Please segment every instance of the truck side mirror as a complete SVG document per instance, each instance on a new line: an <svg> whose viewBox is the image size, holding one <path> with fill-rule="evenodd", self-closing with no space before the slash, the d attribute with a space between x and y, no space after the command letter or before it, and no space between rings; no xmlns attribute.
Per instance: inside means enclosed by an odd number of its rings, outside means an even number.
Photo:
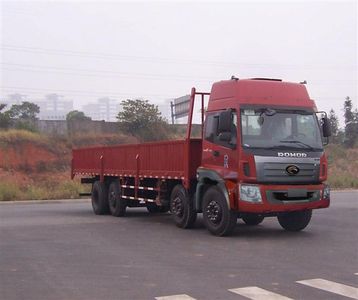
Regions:
<svg viewBox="0 0 358 300"><path fill-rule="evenodd" d="M230 109L220 112L219 117L218 132L219 134L225 132L231 132L232 117L232 113L231 109Z"/></svg>
<svg viewBox="0 0 358 300"><path fill-rule="evenodd" d="M323 137L330 137L331 135L331 126L330 121L327 117L323 117L322 120L322 129Z"/></svg>

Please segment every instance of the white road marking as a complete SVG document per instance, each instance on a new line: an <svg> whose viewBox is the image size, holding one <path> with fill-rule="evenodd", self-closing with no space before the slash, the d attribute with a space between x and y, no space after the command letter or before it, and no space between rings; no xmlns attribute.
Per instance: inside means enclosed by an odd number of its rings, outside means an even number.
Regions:
<svg viewBox="0 0 358 300"><path fill-rule="evenodd" d="M253 300L292 300L294 299L290 298L271 292L261 288L254 286L250 286L252 287L246 287L234 289L230 289L229 291L236 294L246 297Z"/></svg>
<svg viewBox="0 0 358 300"><path fill-rule="evenodd" d="M315 288L316 288L333 293L347 297L354 299L358 299L358 288L342 284L327 280L317 278L319 279L314 279L298 281L296 282L298 283Z"/></svg>
<svg viewBox="0 0 358 300"><path fill-rule="evenodd" d="M159 297L155 297L156 300L196 300L196 299L189 296L185 294L181 294L179 295L175 295Z"/></svg>
<svg viewBox="0 0 358 300"><path fill-rule="evenodd" d="M354 275L358 275L358 273L354 273Z"/></svg>

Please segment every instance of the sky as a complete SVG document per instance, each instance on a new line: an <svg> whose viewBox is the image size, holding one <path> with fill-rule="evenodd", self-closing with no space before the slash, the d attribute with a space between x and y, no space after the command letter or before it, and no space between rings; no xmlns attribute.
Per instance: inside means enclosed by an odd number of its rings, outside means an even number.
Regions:
<svg viewBox="0 0 358 300"><path fill-rule="evenodd" d="M201 91L210 91L213 82L228 79L233 75L242 78L265 77L294 82L308 81L306 86L320 111L334 109L343 122L343 103L346 96L351 98L354 106L358 108L357 45L357 1L280 1L228 1L141 1L0 1L0 99L11 93L22 93L30 98L43 99L46 94L57 93L74 102L76 109L105 95L122 101L128 98L142 98L159 105L162 110L169 100L189 93L192 86Z"/></svg>

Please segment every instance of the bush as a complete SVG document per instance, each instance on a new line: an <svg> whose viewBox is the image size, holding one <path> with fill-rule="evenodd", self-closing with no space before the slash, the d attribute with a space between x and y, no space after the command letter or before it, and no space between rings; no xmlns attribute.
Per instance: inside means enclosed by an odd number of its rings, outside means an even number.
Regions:
<svg viewBox="0 0 358 300"><path fill-rule="evenodd" d="M14 128L18 130L23 130L33 132L37 132L38 130L38 129L36 125L33 121L21 120L16 120Z"/></svg>

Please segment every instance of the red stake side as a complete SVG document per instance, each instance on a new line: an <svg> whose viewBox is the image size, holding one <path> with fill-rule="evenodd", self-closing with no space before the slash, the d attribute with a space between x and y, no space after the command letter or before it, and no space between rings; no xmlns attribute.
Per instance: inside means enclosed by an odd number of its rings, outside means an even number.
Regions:
<svg viewBox="0 0 358 300"><path fill-rule="evenodd" d="M189 140L180 140L150 143L100 147L96 147L77 149L73 149L73 175L81 175L98 176L104 180L106 176L117 177L132 177L138 180L145 178L151 178L174 179L187 182L194 179L196 175L196 170L199 166L201 161L201 139L191 139ZM185 157L191 157L190 165Z"/></svg>

